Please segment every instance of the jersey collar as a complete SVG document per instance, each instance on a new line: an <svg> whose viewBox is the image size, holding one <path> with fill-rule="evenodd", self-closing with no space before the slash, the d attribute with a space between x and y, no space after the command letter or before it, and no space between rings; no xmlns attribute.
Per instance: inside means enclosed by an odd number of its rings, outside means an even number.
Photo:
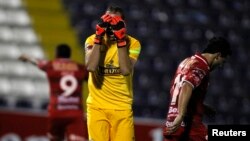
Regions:
<svg viewBox="0 0 250 141"><path fill-rule="evenodd" d="M199 60L203 62L203 63L207 65L209 71L210 69L210 67L205 57L202 56L201 53L196 53L194 56Z"/></svg>

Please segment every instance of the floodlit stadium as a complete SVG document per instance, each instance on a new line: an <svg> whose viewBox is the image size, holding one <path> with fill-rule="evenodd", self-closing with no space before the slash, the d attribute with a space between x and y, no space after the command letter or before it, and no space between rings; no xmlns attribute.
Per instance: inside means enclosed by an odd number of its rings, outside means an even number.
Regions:
<svg viewBox="0 0 250 141"><path fill-rule="evenodd" d="M49 96L49 90L48 81L44 73L31 64L22 62L17 58L23 53L38 59L53 59L56 45L60 43L68 43L72 48L72 59L84 65L84 43L87 37L94 33L96 23L109 4L116 4L124 9L127 32L140 41L142 49L137 63L135 67L133 84L134 94L133 109L135 120L135 135L137 141L162 141L162 129L165 121L169 99L170 82L180 61L198 51L202 51L207 40L214 36L224 36L230 41L233 51L232 56L222 69L215 70L212 74L205 102L215 108L217 112L214 118L204 117L205 124L250 124L250 97L247 91L250 80L250 54L249 43L250 21L250 2L246 0L206 0L126 0L122 1L108 0L40 0L0 0L0 128L4 127L0 132L0 140L14 138L21 140L32 140L33 135L38 136L34 140L48 140L45 131L45 126ZM87 84L84 83L84 99L88 94ZM21 129L30 123L38 126L29 126L25 129Z"/></svg>

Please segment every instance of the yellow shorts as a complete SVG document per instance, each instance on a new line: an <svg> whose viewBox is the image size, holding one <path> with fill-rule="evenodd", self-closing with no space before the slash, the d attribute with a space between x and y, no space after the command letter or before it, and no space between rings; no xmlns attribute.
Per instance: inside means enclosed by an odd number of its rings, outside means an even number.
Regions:
<svg viewBox="0 0 250 141"><path fill-rule="evenodd" d="M98 108L88 107L87 110L87 120L88 128L89 140L92 141L135 141L134 132L133 114L132 110L120 110L102 109Z"/></svg>

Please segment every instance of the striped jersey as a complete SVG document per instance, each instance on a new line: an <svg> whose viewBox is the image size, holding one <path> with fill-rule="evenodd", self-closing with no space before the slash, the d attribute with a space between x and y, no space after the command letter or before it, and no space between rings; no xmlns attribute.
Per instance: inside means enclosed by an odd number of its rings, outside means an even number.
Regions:
<svg viewBox="0 0 250 141"><path fill-rule="evenodd" d="M186 82L192 85L193 89L192 95L188 104L187 110L186 117L190 118L197 122L201 122L204 111L203 104L204 100L207 90L209 82L209 78L210 68L206 59L199 53L187 58L180 63L177 70L171 85L171 91L170 89L171 98L167 118L167 123L172 123L178 114L178 101L180 92L183 82Z"/></svg>

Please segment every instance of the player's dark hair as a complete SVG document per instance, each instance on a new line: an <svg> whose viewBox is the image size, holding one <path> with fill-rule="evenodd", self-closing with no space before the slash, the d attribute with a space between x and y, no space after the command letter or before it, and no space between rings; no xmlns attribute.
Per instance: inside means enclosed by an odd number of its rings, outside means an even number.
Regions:
<svg viewBox="0 0 250 141"><path fill-rule="evenodd" d="M115 12L119 12L121 14L121 18L124 20L125 19L125 15L124 14L123 9L118 6L113 5L109 5L106 11Z"/></svg>
<svg viewBox="0 0 250 141"><path fill-rule="evenodd" d="M71 54L71 50L69 46L70 45L64 44L59 44L56 49L56 57L59 58L70 58Z"/></svg>
<svg viewBox="0 0 250 141"><path fill-rule="evenodd" d="M203 51L203 53L216 53L220 52L221 53L221 57L226 57L231 55L232 53L231 49L230 44L225 38L221 37L215 37L211 38L208 42L208 43L206 47Z"/></svg>

